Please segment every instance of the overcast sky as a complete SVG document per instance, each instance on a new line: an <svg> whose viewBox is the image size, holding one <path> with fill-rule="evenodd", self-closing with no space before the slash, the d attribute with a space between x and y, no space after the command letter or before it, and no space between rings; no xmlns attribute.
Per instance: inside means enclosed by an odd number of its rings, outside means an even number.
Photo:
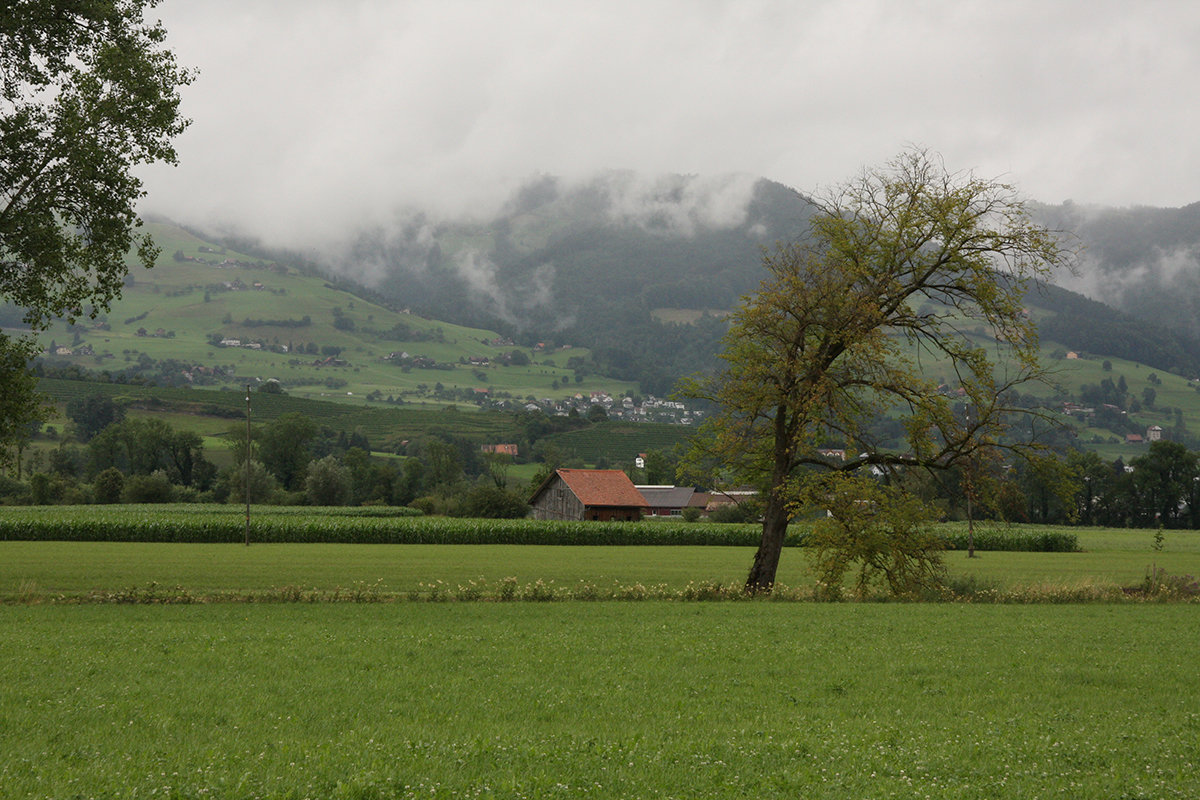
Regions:
<svg viewBox="0 0 1200 800"><path fill-rule="evenodd" d="M349 221L410 204L448 213L486 206L515 183L538 173L580 178L601 169L765 176L807 192L886 160L912 142L941 153L949 167L1006 179L1036 201L1178 206L1200 200L1200 4L1189 0L920 0L756 2L752 0L425 1L345 0L165 0L157 9L181 63L199 68L197 80L183 91L185 114L195 121L178 142L180 167L148 169L146 209L200 224L231 222L284 235L335 233Z"/></svg>

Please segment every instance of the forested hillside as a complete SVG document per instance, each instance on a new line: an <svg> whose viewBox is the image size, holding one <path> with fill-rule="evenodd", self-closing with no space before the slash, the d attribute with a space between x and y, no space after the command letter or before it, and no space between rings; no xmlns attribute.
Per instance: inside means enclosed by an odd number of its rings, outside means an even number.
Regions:
<svg viewBox="0 0 1200 800"><path fill-rule="evenodd" d="M576 371L637 383L642 392L667 395L681 376L714 367L724 328L721 316L760 281L762 249L804 234L811 206L800 193L772 181L669 176L652 179L615 171L582 185L542 176L515 192L499 215L487 220L440 220L415 212L393 225L365 228L350 235L350 244L317 257L264 249L243 238L235 244L334 278L337 286L396 308L409 308L433 319L495 331L525 347L568 344L593 350L585 365L576 362ZM1200 376L1200 307L1200 268L1193 269L1200 235L1200 204L1182 209L1088 209L1066 204L1056 207L1033 205L1034 214L1048 226L1077 234L1082 253L1077 276L1059 276L1067 286L1087 291L1090 297L1052 285L1030 295L1028 303L1047 345L1143 363L1155 369ZM676 308L693 311L691 315L671 314Z"/></svg>
<svg viewBox="0 0 1200 800"><path fill-rule="evenodd" d="M515 195L503 214L489 222L433 224L423 219L389 232L377 230L358 238L352 260L342 263L339 273L368 280L361 264L372 264L371 288L398 301L419 297L431 315L465 324L493 327L527 343L548 339L592 346L595 370L641 384L642 390L665 395L681 375L712 367L724 326L717 315L693 318L694 325L681 326L654 318L655 309L727 310L759 284L763 248L804 234L812 206L798 191L761 179L745 190L740 208L731 211L736 194L729 186L676 175L647 186L618 172L580 188L544 177ZM1049 285L1028 300L1046 342L1102 356L1116 357L1191 376L1200 374L1199 310L1190 307L1200 295L1200 270L1167 276L1142 267L1149 254L1192 252L1200 238L1200 204L1180 210L1139 209L1086 213L1072 206L1032 208L1048 226L1078 232L1083 253L1078 276L1061 276L1079 288L1124 287L1119 311L1075 292ZM1123 277L1132 269L1148 273L1143 286Z"/></svg>
<svg viewBox="0 0 1200 800"><path fill-rule="evenodd" d="M1144 320L1073 292L1053 286L1045 286L1029 295L1029 305L1037 310L1038 330L1043 341L1057 343L1071 349L1101 356L1121 358L1187 376L1200 376L1200 344L1186 333Z"/></svg>
<svg viewBox="0 0 1200 800"><path fill-rule="evenodd" d="M1192 340L1200 338L1200 202L1180 208L1098 208L1066 203L1061 205L1037 207L1037 215L1050 226L1076 235L1083 249L1078 275L1060 275L1062 285Z"/></svg>

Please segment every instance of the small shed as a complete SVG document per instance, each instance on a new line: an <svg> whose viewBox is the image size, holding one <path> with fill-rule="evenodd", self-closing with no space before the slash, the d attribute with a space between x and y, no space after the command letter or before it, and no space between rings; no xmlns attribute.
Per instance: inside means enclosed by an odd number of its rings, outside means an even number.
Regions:
<svg viewBox="0 0 1200 800"><path fill-rule="evenodd" d="M693 498L696 493L694 487L662 486L647 486L637 487L647 503L648 508L646 513L651 516L677 516L682 514L682 510L692 504Z"/></svg>
<svg viewBox="0 0 1200 800"><path fill-rule="evenodd" d="M558 469L535 490L530 501L535 519L595 520L602 521L639 521L647 507L646 501L626 474L620 470Z"/></svg>

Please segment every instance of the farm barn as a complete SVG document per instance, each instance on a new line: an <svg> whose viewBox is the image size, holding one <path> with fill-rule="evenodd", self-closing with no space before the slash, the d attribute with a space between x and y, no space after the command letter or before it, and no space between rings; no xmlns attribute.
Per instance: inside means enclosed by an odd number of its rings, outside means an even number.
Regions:
<svg viewBox="0 0 1200 800"><path fill-rule="evenodd" d="M625 473L617 470L558 469L537 488L530 501L535 519L552 520L577 520L628 521L639 520L647 506L646 501Z"/></svg>

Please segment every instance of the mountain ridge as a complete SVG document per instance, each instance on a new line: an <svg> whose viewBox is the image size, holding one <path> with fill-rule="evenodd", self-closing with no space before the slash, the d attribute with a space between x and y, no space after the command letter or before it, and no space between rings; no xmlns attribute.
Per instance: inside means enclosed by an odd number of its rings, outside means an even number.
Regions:
<svg viewBox="0 0 1200 800"><path fill-rule="evenodd" d="M728 309L759 285L762 253L777 241L800 236L813 208L802 193L771 180L708 179L695 176L646 177L615 171L578 185L544 175L517 190L494 219L436 221L415 213L390 228L375 227L355 237L352 245L314 268L352 282L387 303L410 302L432 316L458 323L495 329L518 341L553 339L594 347L598 369L641 384L643 390L665 395L680 375L713 367L722 326L710 324L682 333L656 313L659 309ZM1140 361L1159 369L1200 376L1200 325L1182 324L1171 309L1200 299L1200 263L1195 270L1196 289L1141 310L1131 294L1125 307L1112 307L1068 287L1029 298L1038 311L1044 336L1072 349ZM1120 274L1121 251L1095 232L1110 229L1122 210L1087 210L1102 225L1084 230L1081 274ZM1131 209L1127 229L1143 218L1156 221L1150 232L1172 227L1172 218L1182 219L1169 243L1194 242L1200 253L1200 205L1175 210ZM1053 228L1085 219L1081 207L1029 205L1037 220Z"/></svg>

